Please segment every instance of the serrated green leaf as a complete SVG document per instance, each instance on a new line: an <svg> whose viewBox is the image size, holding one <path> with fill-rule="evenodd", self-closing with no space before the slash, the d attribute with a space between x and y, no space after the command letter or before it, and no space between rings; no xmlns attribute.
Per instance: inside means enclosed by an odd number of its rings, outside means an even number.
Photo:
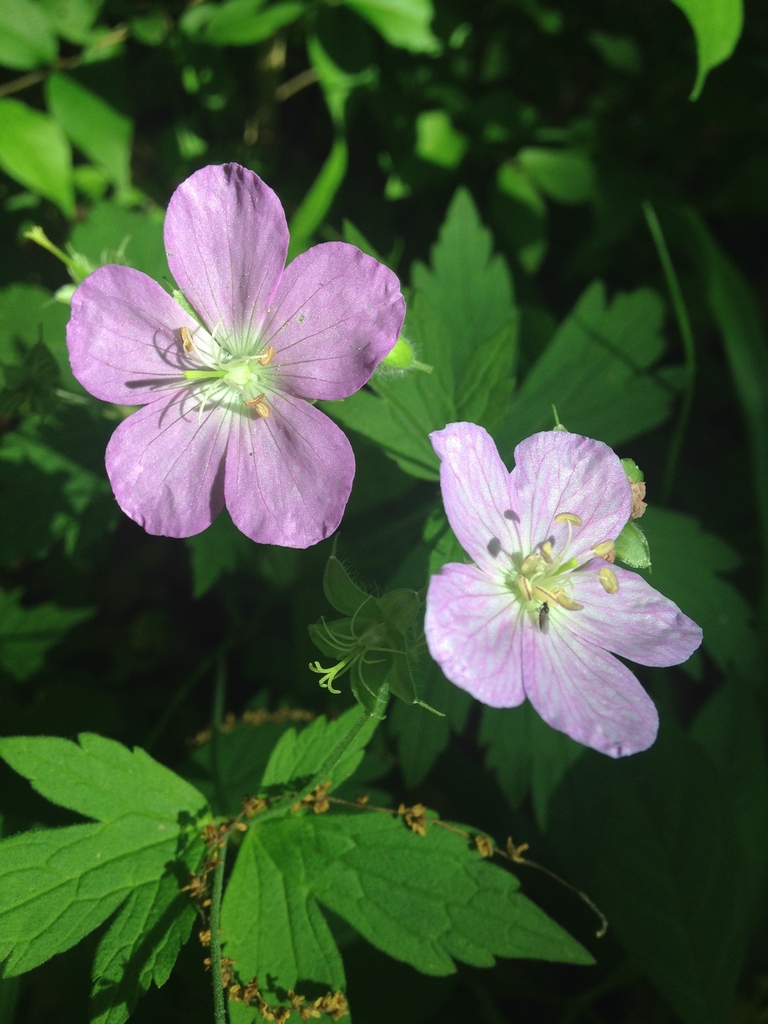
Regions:
<svg viewBox="0 0 768 1024"><path fill-rule="evenodd" d="M182 946L186 941L196 917L195 907L187 894L180 892L179 879L173 874L167 874L133 890L100 942L94 960L92 972L93 986L90 1003L90 1024L125 1024L140 997L153 983L159 987L167 981ZM192 870L199 859L199 848L196 844L194 854L190 854L188 867Z"/></svg>
<svg viewBox="0 0 768 1024"><path fill-rule="evenodd" d="M438 462L427 436L431 431L443 428L449 422L468 417L494 428L499 406L511 392L511 375L515 364L517 319L509 271L503 258L492 253L492 235L482 224L470 194L460 189L451 203L438 239L431 253L431 269L416 263L413 274L414 289L405 330L419 360L433 367L433 373L410 372L399 375L376 374L370 384L378 398L363 390L341 403L326 404L325 409L341 422L372 439L409 474L425 479L438 479Z"/></svg>
<svg viewBox="0 0 768 1024"><path fill-rule="evenodd" d="M552 404L556 406L560 421L570 430L589 436L598 437L613 445L644 432L667 419L674 393L653 378L647 371L664 352L664 341L660 333L663 320L663 305L657 294L649 289L639 289L632 293L620 293L608 304L604 284L595 281L581 297L573 311L561 324L552 340L526 377L518 393L509 405L504 425L497 433L500 451L511 450L521 438L552 426Z"/></svg>
<svg viewBox="0 0 768 1024"><path fill-rule="evenodd" d="M301 712L285 709L284 720L259 720L259 711L245 713L244 720L226 731L222 731L195 750L185 768L184 774L206 797L218 813L234 816L241 811L243 797L253 795L259 791L266 766L277 742L291 723L291 714L295 715L294 720L300 720ZM223 797L226 806L219 807L218 803ZM247 720L251 714L255 716L253 721ZM308 719L312 717L309 713L304 713Z"/></svg>
<svg viewBox="0 0 768 1024"><path fill-rule="evenodd" d="M453 974L455 959L478 966L491 966L496 956L560 960L577 963L592 962L588 953L519 892L519 883L512 874L482 859L470 840L432 824L424 837L412 833L396 815L364 813L347 815L331 814L281 821L272 829L262 829L262 842L276 854L278 849L300 849L302 878L321 903L346 920L376 947L426 974Z"/></svg>
<svg viewBox="0 0 768 1024"><path fill-rule="evenodd" d="M5 975L15 975L25 972L74 945L107 919L134 890L153 883L165 874L167 864L176 854L179 827L172 821L154 821L146 816L133 814L108 823L94 823L21 834L0 842L0 957Z"/></svg>
<svg viewBox="0 0 768 1024"><path fill-rule="evenodd" d="M690 516L651 506L643 517L643 523L653 556L653 569L644 574L651 585L673 600L702 627L704 635L703 646L723 672L731 672L735 668L748 677L753 673L757 655L757 639L753 625L754 611L732 584L721 578L721 574L734 570L740 563L740 556L723 540L702 530L698 522Z"/></svg>
<svg viewBox="0 0 768 1024"><path fill-rule="evenodd" d="M0 65L17 70L28 70L54 63L58 53L58 46L48 18L41 5L28 0L4 0L0 7Z"/></svg>
<svg viewBox="0 0 768 1024"><path fill-rule="evenodd" d="M708 73L731 55L740 37L743 23L742 0L672 0L688 19L696 39L698 64L696 78L690 97L691 101L697 99L701 92Z"/></svg>
<svg viewBox="0 0 768 1024"><path fill-rule="evenodd" d="M130 183L130 165L133 130L132 120L122 114L98 95L67 74L58 71L47 79L46 94L48 108L64 130L71 142L92 161L104 169L112 182L124 188Z"/></svg>
<svg viewBox="0 0 768 1024"><path fill-rule="evenodd" d="M272 841L264 842L264 836L276 837L278 845L283 834L279 828L267 826L261 829L252 827L245 837L226 890L222 908L222 926L225 954L235 959L239 977L244 983L257 975L267 992L274 996L276 988L300 990L303 983L310 982L333 990L346 988L342 961L333 938L314 897L309 892L302 864L302 849L290 843L281 849ZM286 839L293 840L299 834L294 830Z"/></svg>
<svg viewBox="0 0 768 1024"><path fill-rule="evenodd" d="M8 592L0 591L0 666L14 677L21 680L28 678L43 666L47 652L61 640L67 631L93 615L93 609L73 608L64 608L49 602L26 608L21 603L22 589Z"/></svg>
<svg viewBox="0 0 768 1024"><path fill-rule="evenodd" d="M59 124L48 115L33 109L19 100L2 98L0 102L0 166L7 174L26 188L54 202L67 217L72 217L75 208L71 148Z"/></svg>
<svg viewBox="0 0 768 1024"><path fill-rule="evenodd" d="M439 40L434 35L430 27L434 14L432 0L344 0L345 5L356 12L373 26L388 43L415 53L438 53L441 47Z"/></svg>
<svg viewBox="0 0 768 1024"><path fill-rule="evenodd" d="M529 793L531 795L537 822L542 829L546 826L549 801L568 769L583 755L586 748L563 733L552 729L542 719L527 700L521 707L504 709L484 708L478 742L487 747L485 764L488 768L496 771L499 786L513 809L517 809Z"/></svg>
<svg viewBox="0 0 768 1024"><path fill-rule="evenodd" d="M297 780L314 775L337 746L351 730L361 714L359 707L349 708L337 721L327 721L325 716L321 716L300 731L290 727L282 736L272 752L262 779L262 786L287 786ZM332 778L334 789L354 772L362 759L365 747L375 730L377 722L372 719L365 723L333 768Z"/></svg>
<svg viewBox="0 0 768 1024"><path fill-rule="evenodd" d="M116 741L91 733L83 733L78 736L79 744L59 737L43 736L21 736L0 738L0 756L16 771L29 780L35 790L56 804L101 821L109 821L123 815L136 814L159 820L175 821L181 810L194 815L203 809L206 801L196 789L138 747L130 750Z"/></svg>

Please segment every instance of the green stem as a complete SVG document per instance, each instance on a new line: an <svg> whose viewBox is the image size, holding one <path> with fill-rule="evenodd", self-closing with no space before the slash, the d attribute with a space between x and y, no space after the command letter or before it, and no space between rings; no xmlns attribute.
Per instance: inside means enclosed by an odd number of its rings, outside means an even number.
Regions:
<svg viewBox="0 0 768 1024"><path fill-rule="evenodd" d="M672 487L683 441L692 410L696 364L695 346L689 317L680 286L658 218L650 201L644 201L642 207L663 271L683 345L685 360L686 378L681 409L670 446L661 500L666 501L669 497Z"/></svg>
<svg viewBox="0 0 768 1024"><path fill-rule="evenodd" d="M211 974L213 981L214 1015L215 1024L227 1024L227 1017L222 980L221 965L222 955L220 933L221 905L222 901L224 872L227 847L227 838L225 837L219 852L219 859L215 870L210 913L210 919L211 941L210 946Z"/></svg>
<svg viewBox="0 0 768 1024"><path fill-rule="evenodd" d="M224 657L219 655L214 687L212 716L211 739L211 769L216 799L220 813L227 814L227 799L222 777L221 767L220 730L224 715L226 680L226 667Z"/></svg>

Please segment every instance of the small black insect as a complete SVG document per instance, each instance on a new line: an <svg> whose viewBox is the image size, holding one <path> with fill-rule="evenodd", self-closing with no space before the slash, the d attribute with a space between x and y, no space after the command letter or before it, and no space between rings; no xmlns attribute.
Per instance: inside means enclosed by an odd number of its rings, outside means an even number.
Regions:
<svg viewBox="0 0 768 1024"><path fill-rule="evenodd" d="M549 613L550 611L548 602L544 601L539 610L538 622L540 631L545 634L548 633L549 627Z"/></svg>

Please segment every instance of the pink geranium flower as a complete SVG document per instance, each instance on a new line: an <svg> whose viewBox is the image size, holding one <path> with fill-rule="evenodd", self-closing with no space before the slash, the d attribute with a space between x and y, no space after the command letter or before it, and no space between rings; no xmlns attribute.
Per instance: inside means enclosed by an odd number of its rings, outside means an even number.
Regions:
<svg viewBox="0 0 768 1024"><path fill-rule="evenodd" d="M226 504L236 526L253 541L302 548L322 540L337 528L351 490L355 464L348 438L312 404L319 399L343 399L358 390L397 341L404 315L404 303L395 274L351 245L334 241L313 247L285 267L288 239L286 220L278 196L255 174L236 164L204 167L182 183L171 197L164 226L168 263L183 296L179 302L145 274L123 266L105 266L92 273L75 291L67 337L73 372L86 389L98 398L123 405L144 405L117 427L106 449L106 468L119 506L150 533L182 538L204 531Z"/></svg>
<svg viewBox="0 0 768 1024"><path fill-rule="evenodd" d="M652 667L683 663L701 643L702 629L638 575L609 563L614 541L630 517L632 502L630 485L619 458L603 443L563 431L537 433L516 447L514 471L508 473L488 432L472 423L455 423L429 435L441 462L441 487L447 517L456 537L475 564L447 564L430 580L425 625L428 648L448 679L491 707L513 707L528 698L545 721L580 742L616 758L643 750L654 742L658 726L657 710L636 677L614 654Z"/></svg>

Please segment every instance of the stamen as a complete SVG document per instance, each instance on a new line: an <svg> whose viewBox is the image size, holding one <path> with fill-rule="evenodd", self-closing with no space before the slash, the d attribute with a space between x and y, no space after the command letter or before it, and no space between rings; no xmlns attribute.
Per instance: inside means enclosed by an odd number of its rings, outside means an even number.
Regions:
<svg viewBox="0 0 768 1024"><path fill-rule="evenodd" d="M267 366L273 361L275 354L275 347L269 344L264 350L261 355L257 357L257 362L262 366Z"/></svg>
<svg viewBox="0 0 768 1024"><path fill-rule="evenodd" d="M540 568L542 560L541 555L534 553L530 553L523 561L520 568L520 571L522 575L527 577L532 575Z"/></svg>
<svg viewBox="0 0 768 1024"><path fill-rule="evenodd" d="M607 540L595 546L592 550L595 555L599 557L606 558L614 551L614 540Z"/></svg>
<svg viewBox="0 0 768 1024"><path fill-rule="evenodd" d="M572 526L578 527L582 525L582 519L576 514L568 512L561 512L554 517L554 521L560 523L566 523Z"/></svg>
<svg viewBox="0 0 768 1024"><path fill-rule="evenodd" d="M255 398L245 400L244 404L249 407L254 409L258 416L263 419L269 418L271 411L265 400L264 392Z"/></svg>
<svg viewBox="0 0 768 1024"><path fill-rule="evenodd" d="M533 588L533 597L537 600L547 604L554 605L558 603L557 590L550 590L542 586L538 585Z"/></svg>
<svg viewBox="0 0 768 1024"><path fill-rule="evenodd" d="M191 331L188 327L182 326L179 330L180 335L184 351L190 353L194 351L193 339Z"/></svg>
<svg viewBox="0 0 768 1024"><path fill-rule="evenodd" d="M525 576L521 575L517 579L517 585L523 597L527 602L533 599L533 590L529 581Z"/></svg>
<svg viewBox="0 0 768 1024"><path fill-rule="evenodd" d="M556 602L559 606L572 611L583 609L583 605L573 600L566 594L564 590L559 589L554 592L556 598Z"/></svg>
<svg viewBox="0 0 768 1024"><path fill-rule="evenodd" d="M615 594L619 588L618 580L613 571L607 567L604 567L599 570L598 576L605 591L610 594Z"/></svg>
<svg viewBox="0 0 768 1024"><path fill-rule="evenodd" d="M552 564L553 560L553 550L551 541L547 540L541 547L541 556L548 564Z"/></svg>

